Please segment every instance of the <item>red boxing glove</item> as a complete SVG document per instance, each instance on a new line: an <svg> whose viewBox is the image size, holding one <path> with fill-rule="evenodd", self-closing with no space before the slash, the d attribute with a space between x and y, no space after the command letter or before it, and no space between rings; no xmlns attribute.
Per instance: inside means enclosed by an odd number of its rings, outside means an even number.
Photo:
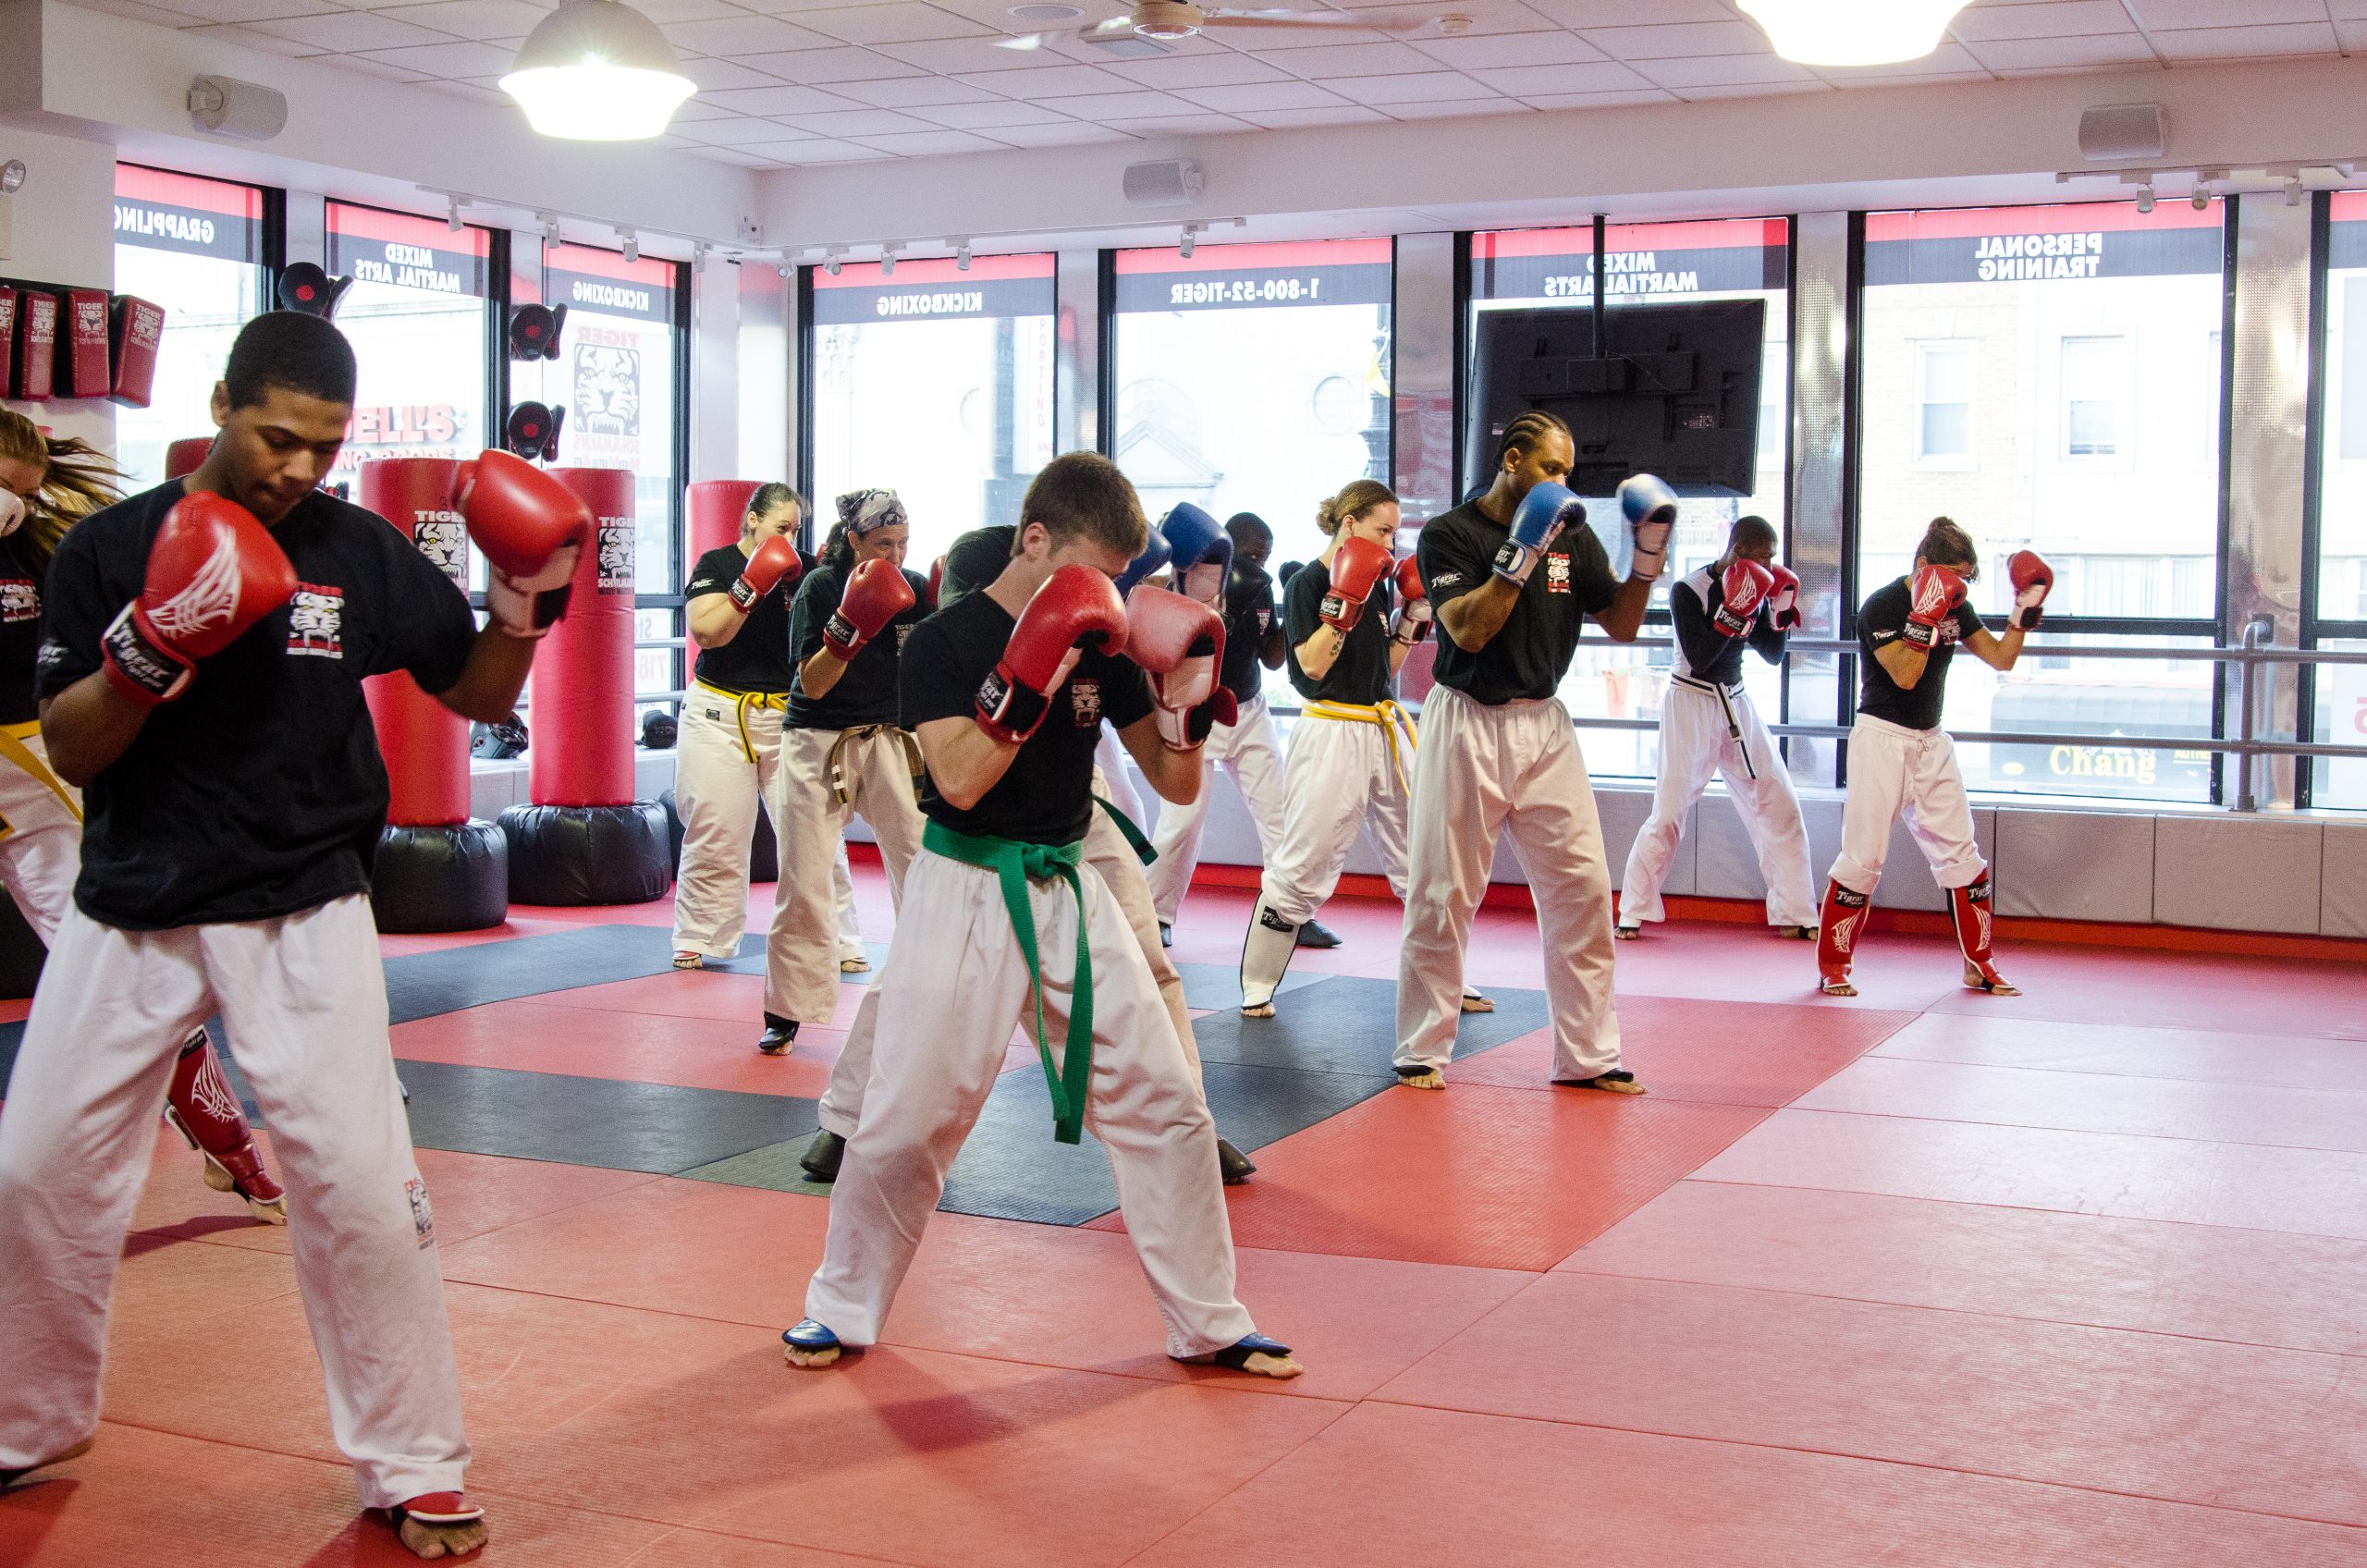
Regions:
<svg viewBox="0 0 2367 1568"><path fill-rule="evenodd" d="M793 545L784 536L777 534L768 536L751 556L740 577L727 592L731 604L742 616L750 613L754 604L779 583L794 583L802 573L803 564Z"/></svg>
<svg viewBox="0 0 2367 1568"><path fill-rule="evenodd" d="M1330 585L1319 605L1319 619L1345 636L1360 618L1366 602L1375 586L1391 571L1395 562L1387 546L1353 535L1338 543L1330 568Z"/></svg>
<svg viewBox="0 0 2367 1568"><path fill-rule="evenodd" d="M550 475L512 454L489 448L474 460L460 465L453 503L488 564L486 603L490 619L513 636L540 638L565 613L576 563L592 533L593 516L584 502Z"/></svg>
<svg viewBox="0 0 2367 1568"><path fill-rule="evenodd" d="M1394 582L1401 604L1392 630L1393 639L1409 648L1419 643L1429 631L1434 614L1419 572L1417 557L1410 554L1396 563Z"/></svg>
<svg viewBox="0 0 2367 1568"><path fill-rule="evenodd" d="M835 657L851 662L867 643L898 616L915 606L916 596L898 565L883 557L864 562L850 574L840 603L824 628L824 644Z"/></svg>
<svg viewBox="0 0 2367 1568"><path fill-rule="evenodd" d="M1914 574L1910 586L1910 611L1903 632L1907 643L1929 653L1937 642L1939 626L1953 617L1969 592L1964 579L1948 567L1928 563Z"/></svg>
<svg viewBox="0 0 2367 1568"><path fill-rule="evenodd" d="M109 625L102 636L103 669L113 687L134 701L151 707L181 696L194 674L194 661L217 654L264 617L289 601L297 587L296 572L276 540L249 511L226 497L202 492L189 495L168 511L149 550L142 591Z"/></svg>
<svg viewBox="0 0 2367 1568"><path fill-rule="evenodd" d="M2042 619L2043 603L2054 585L2054 575L2050 565L2034 551L2024 550L2014 553L2007 564L2009 580L2015 593L2015 602L2009 625L2027 632L2037 629Z"/></svg>
<svg viewBox="0 0 2367 1568"><path fill-rule="evenodd" d="M1171 750L1190 750L1204 742L1213 724L1237 718L1237 706L1230 692L1217 683L1224 643L1224 622L1216 610L1194 598L1147 584L1137 586L1128 597L1129 655L1150 675L1157 709L1156 717L1160 739Z"/></svg>
<svg viewBox="0 0 2367 1568"><path fill-rule="evenodd" d="M1110 576L1080 564L1061 567L1036 590L1015 624L1000 661L982 684L975 700L978 725L994 740L1021 744L1031 736L1048 711L1050 695L1066 680L1082 647L1090 642L1113 654L1124 651L1128 629L1126 609Z"/></svg>
<svg viewBox="0 0 2367 1568"><path fill-rule="evenodd" d="M927 602L933 612L940 601L942 585L946 568L946 557L941 555L933 561L927 580Z"/></svg>
<svg viewBox="0 0 2367 1568"><path fill-rule="evenodd" d="M1802 619L1797 605L1801 583L1796 574L1781 564L1769 567L1773 585L1768 594L1772 622L1776 631L1787 632L1798 627Z"/></svg>
<svg viewBox="0 0 2367 1568"><path fill-rule="evenodd" d="M1730 638L1746 635L1774 582L1769 569L1752 560L1737 558L1727 568L1722 578L1722 604L1711 619L1719 630Z"/></svg>

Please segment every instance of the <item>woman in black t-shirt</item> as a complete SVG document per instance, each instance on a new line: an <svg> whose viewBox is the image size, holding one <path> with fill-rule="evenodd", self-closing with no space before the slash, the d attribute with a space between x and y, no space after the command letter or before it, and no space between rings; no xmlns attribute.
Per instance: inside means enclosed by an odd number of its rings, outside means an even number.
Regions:
<svg viewBox="0 0 2367 1568"><path fill-rule="evenodd" d="M42 595L51 556L74 521L120 498L119 473L105 456L80 439L47 437L24 415L0 409L0 877L24 918L46 946L53 938L70 901L80 859L81 822L80 794L49 767L35 697L35 658L41 634ZM263 1166L238 1099L231 1090L202 1025L185 1038L170 1085L166 1116L203 1158L208 1186L237 1194L263 1222L286 1223L286 1201L281 1187Z"/></svg>

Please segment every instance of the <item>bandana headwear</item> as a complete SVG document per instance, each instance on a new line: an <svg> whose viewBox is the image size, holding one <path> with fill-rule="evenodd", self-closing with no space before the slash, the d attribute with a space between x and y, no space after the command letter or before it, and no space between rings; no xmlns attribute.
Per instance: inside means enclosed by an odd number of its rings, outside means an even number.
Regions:
<svg viewBox="0 0 2367 1568"><path fill-rule="evenodd" d="M907 523L909 520L904 507L892 489L872 488L851 492L838 497L836 504L840 522L852 535L865 534L884 526Z"/></svg>
<svg viewBox="0 0 2367 1568"><path fill-rule="evenodd" d="M0 537L5 537L17 530L27 515L26 502L12 491L0 490Z"/></svg>

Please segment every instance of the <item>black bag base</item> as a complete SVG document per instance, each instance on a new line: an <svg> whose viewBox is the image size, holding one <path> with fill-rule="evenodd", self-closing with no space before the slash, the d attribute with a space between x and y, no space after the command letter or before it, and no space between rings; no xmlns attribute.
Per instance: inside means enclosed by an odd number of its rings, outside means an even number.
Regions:
<svg viewBox="0 0 2367 1568"><path fill-rule="evenodd" d="M380 932L412 934L478 930L504 924L509 900L509 851L503 831L491 823L473 819L457 826L388 827L383 830L373 871L372 904Z"/></svg>
<svg viewBox="0 0 2367 1568"><path fill-rule="evenodd" d="M751 836L749 878L752 883L771 883L778 879L778 843L769 818L769 808L760 800ZM685 829L679 812L676 791L670 788L661 792L657 802L665 813L669 839L670 863L678 874Z"/></svg>
<svg viewBox="0 0 2367 1568"><path fill-rule="evenodd" d="M645 902L665 895L672 881L667 809L655 800L611 806L513 806L500 813L499 827L509 844L509 899L517 903L560 906L600 906Z"/></svg>

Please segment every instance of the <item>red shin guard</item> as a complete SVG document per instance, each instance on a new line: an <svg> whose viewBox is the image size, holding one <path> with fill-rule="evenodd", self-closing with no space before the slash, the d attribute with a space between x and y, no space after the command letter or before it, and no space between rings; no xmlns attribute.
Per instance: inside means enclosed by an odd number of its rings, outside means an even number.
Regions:
<svg viewBox="0 0 2367 1568"><path fill-rule="evenodd" d="M1948 890L1955 930L1969 972L1967 983L1985 991L2011 993L2014 989L1999 976L1993 963L1992 883L1985 871L1972 885Z"/></svg>
<svg viewBox="0 0 2367 1568"><path fill-rule="evenodd" d="M1827 985L1846 984L1854 955L1855 945L1870 909L1870 895L1851 890L1835 881L1829 884L1821 916L1818 956L1821 976Z"/></svg>
<svg viewBox="0 0 2367 1568"><path fill-rule="evenodd" d="M237 1192L263 1219L285 1222L284 1191L263 1167L243 1111L224 1073L205 1031L200 1027L183 1043L168 1091L167 1116L205 1159L207 1184L220 1191Z"/></svg>

